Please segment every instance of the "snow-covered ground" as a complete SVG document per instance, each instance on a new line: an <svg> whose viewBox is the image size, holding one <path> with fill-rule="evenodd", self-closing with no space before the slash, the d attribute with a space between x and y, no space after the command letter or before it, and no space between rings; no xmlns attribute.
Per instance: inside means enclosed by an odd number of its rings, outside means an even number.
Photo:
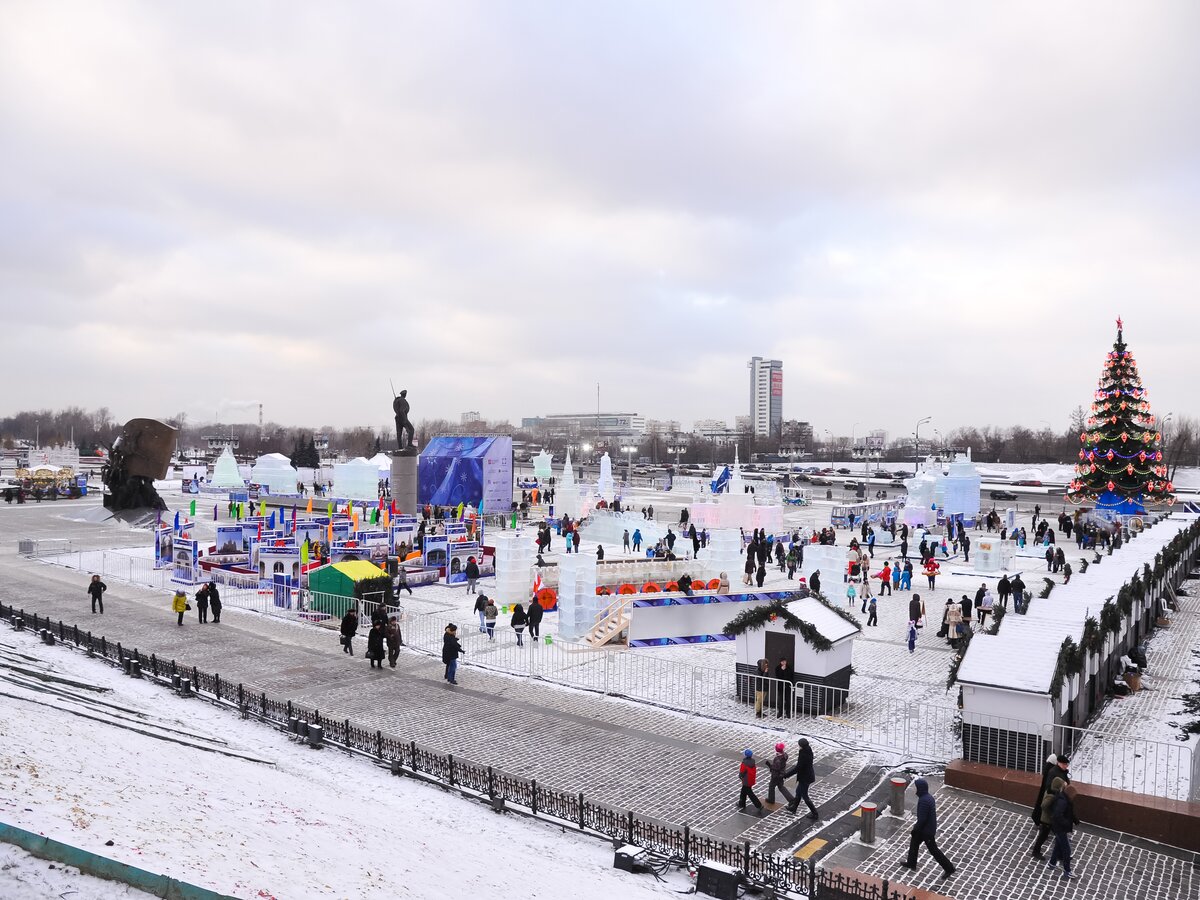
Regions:
<svg viewBox="0 0 1200 900"><path fill-rule="evenodd" d="M686 875L676 874L666 882L612 870L613 852L607 844L511 814L502 815L454 793L393 776L364 759L329 749L318 751L291 743L278 731L197 699L183 701L157 685L124 677L116 669L62 646L46 647L29 634L4 631L0 637L0 820L117 860L240 898L366 897L371 896L607 899L613 897L659 896L687 889ZM18 867L0 875L0 893L4 898L53 897L75 889L80 897L143 896L135 892L55 871L18 853Z"/></svg>

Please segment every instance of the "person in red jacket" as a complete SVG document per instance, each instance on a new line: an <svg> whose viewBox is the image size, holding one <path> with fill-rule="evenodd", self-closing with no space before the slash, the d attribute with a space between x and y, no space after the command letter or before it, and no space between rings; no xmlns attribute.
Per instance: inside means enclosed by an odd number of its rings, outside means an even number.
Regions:
<svg viewBox="0 0 1200 900"><path fill-rule="evenodd" d="M880 591L881 597L884 592L891 596L892 591L892 586L891 582L892 576L892 569L890 565L890 561L885 561L885 565L881 571L873 575L874 578L879 578L881 582Z"/></svg>
<svg viewBox="0 0 1200 900"><path fill-rule="evenodd" d="M926 561L924 565L924 571L927 577L929 590L935 589L935 580L940 571L940 566L931 555Z"/></svg>
<svg viewBox="0 0 1200 900"><path fill-rule="evenodd" d="M763 805L754 793L753 789L756 782L757 764L753 756L753 751L746 748L743 752L743 758L739 768L739 777L741 784L738 806L739 811L745 811L747 799L751 801L757 811L759 818L766 814Z"/></svg>

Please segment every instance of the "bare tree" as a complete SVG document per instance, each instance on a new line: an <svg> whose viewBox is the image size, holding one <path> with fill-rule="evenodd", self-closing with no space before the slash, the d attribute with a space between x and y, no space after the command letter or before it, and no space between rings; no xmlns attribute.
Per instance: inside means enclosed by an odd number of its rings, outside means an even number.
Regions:
<svg viewBox="0 0 1200 900"><path fill-rule="evenodd" d="M1178 467L1197 449L1200 433L1200 424L1194 417L1182 416L1174 421L1173 426L1168 434L1164 435L1165 441L1164 460L1168 469L1168 480L1174 481Z"/></svg>

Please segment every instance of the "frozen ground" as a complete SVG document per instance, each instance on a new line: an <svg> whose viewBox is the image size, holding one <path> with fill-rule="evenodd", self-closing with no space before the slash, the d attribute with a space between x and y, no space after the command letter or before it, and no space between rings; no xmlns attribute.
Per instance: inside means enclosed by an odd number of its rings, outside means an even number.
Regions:
<svg viewBox="0 0 1200 900"><path fill-rule="evenodd" d="M50 898L67 898L83 900L150 900L154 895L137 890L121 883L108 881L81 873L76 869L37 858L15 846L0 843L0 895L7 900L46 900Z"/></svg>
<svg viewBox="0 0 1200 900"><path fill-rule="evenodd" d="M452 793L395 777L365 760L329 750L315 751L291 743L278 731L197 700L182 701L156 685L123 677L117 670L61 646L48 648L26 633L0 633L0 818L10 823L142 868L238 897L275 898L396 896L411 897L455 896L604 899L614 896L661 896L687 887L681 874L668 886L612 869L612 850L606 844L512 815L501 815ZM74 889L83 897L138 896L75 875L72 887L39 861L26 860L0 876L3 897L52 897ZM7 888L19 876L21 893Z"/></svg>

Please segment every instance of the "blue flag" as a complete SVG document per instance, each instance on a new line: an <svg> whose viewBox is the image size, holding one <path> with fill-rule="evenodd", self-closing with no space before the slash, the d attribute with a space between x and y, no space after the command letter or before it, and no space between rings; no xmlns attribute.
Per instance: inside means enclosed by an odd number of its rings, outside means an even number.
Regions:
<svg viewBox="0 0 1200 900"><path fill-rule="evenodd" d="M176 511L174 516L173 531L178 533L180 526L180 515L179 511Z"/></svg>

